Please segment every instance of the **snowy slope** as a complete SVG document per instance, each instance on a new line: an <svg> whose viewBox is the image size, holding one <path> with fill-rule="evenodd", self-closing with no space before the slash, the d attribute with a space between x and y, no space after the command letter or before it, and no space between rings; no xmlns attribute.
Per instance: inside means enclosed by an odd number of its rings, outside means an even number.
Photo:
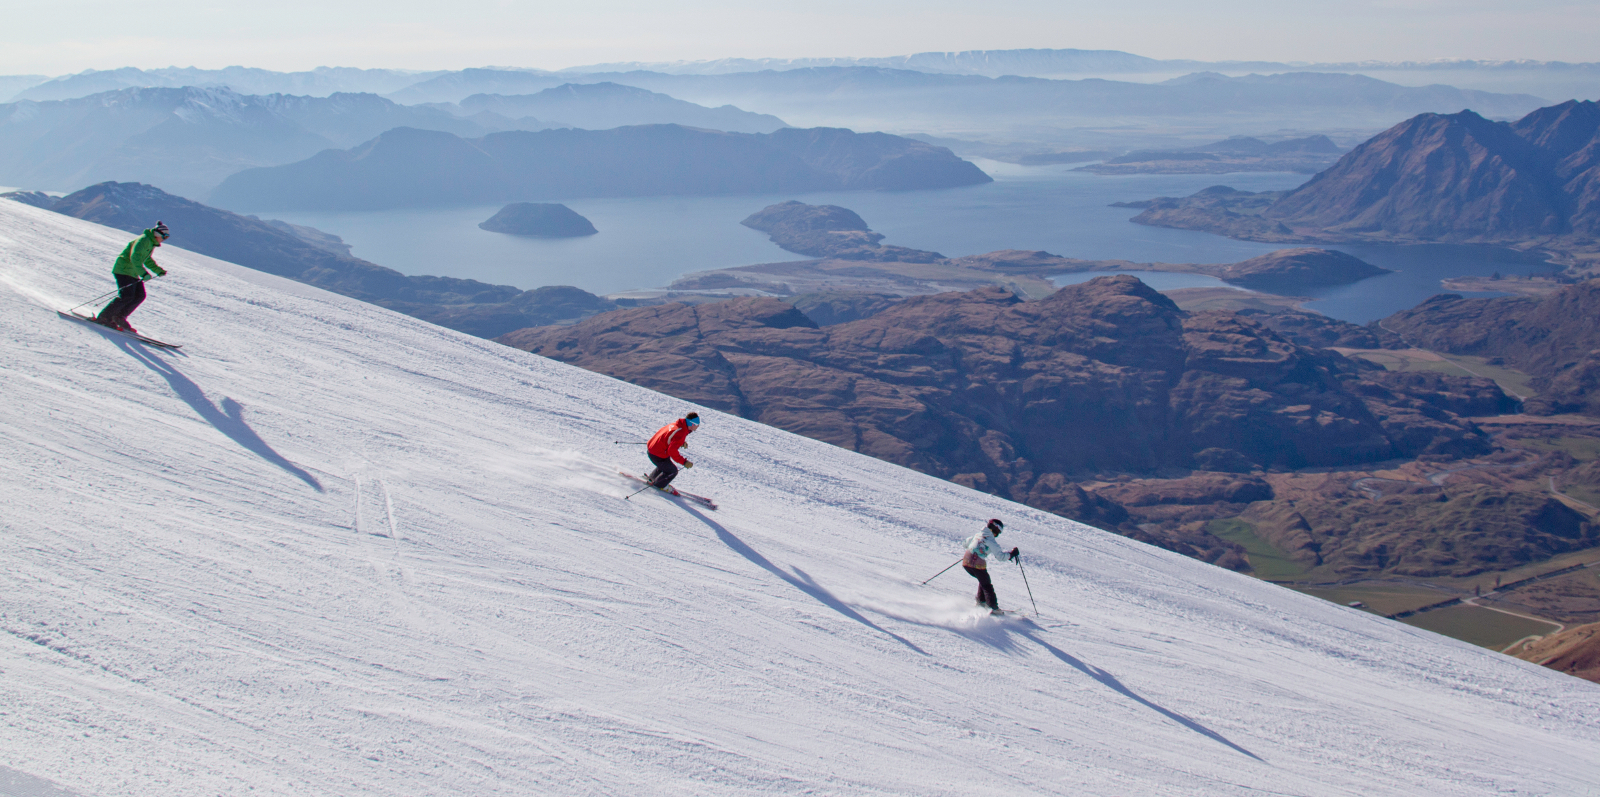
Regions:
<svg viewBox="0 0 1600 797"><path fill-rule="evenodd" d="M159 260L173 272L134 319L143 332L188 345L181 354L150 349L53 313L109 288L108 263L129 235L14 203L0 202L0 558L0 794L133 795L1232 795L1594 795L1600 776L1600 688L1574 678L1272 586L803 438L711 412L688 453L699 463L679 484L720 500L715 513L632 490L614 471L646 466L634 441L691 407L665 396L274 277L165 247ZM1009 520L1003 541L1022 547L1040 618L994 620L971 609L972 580L956 569L919 588L990 515ZM996 571L1002 603L1029 607L1016 566Z"/></svg>

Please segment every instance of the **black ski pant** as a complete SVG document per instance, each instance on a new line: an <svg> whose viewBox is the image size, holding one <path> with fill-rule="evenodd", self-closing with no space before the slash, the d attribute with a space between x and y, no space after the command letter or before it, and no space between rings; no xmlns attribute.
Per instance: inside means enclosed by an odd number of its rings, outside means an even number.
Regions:
<svg viewBox="0 0 1600 797"><path fill-rule="evenodd" d="M964 569L979 582L976 599L979 604L985 605L992 610L998 610L997 596L987 570L964 565Z"/></svg>
<svg viewBox="0 0 1600 797"><path fill-rule="evenodd" d="M119 289L118 295L97 315L97 320L107 323L123 322L146 299L146 291L143 280L119 273L114 275Z"/></svg>
<svg viewBox="0 0 1600 797"><path fill-rule="evenodd" d="M679 472L679 468L670 458L660 457L647 452L649 458L656 468L647 476L647 481L657 488L664 489L675 479Z"/></svg>

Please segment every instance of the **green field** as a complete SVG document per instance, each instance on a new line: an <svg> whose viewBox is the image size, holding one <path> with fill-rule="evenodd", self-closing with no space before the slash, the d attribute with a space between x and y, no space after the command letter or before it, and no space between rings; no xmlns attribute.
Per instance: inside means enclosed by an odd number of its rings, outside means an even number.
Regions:
<svg viewBox="0 0 1600 797"><path fill-rule="evenodd" d="M1388 615L1435 603L1453 596L1453 593L1422 587L1384 584L1380 585L1356 585L1333 587L1297 587L1296 591L1343 605L1358 601L1365 604L1364 608L1380 615Z"/></svg>
<svg viewBox="0 0 1600 797"><path fill-rule="evenodd" d="M1600 458L1600 438L1577 436L1563 436L1547 438L1521 438L1514 441L1516 445L1539 451L1564 452L1580 461L1589 461Z"/></svg>
<svg viewBox="0 0 1600 797"><path fill-rule="evenodd" d="M1551 633L1558 629L1557 625L1510 615L1477 606L1457 605L1412 616L1400 621L1411 625L1481 646L1499 650L1526 636Z"/></svg>
<svg viewBox="0 0 1600 797"><path fill-rule="evenodd" d="M1486 358L1456 355L1420 350L1359 350L1351 354L1383 366L1390 371L1428 371L1460 376L1481 376L1493 380L1507 393L1524 398L1529 398L1537 394L1529 385L1530 376L1503 366L1489 364Z"/></svg>
<svg viewBox="0 0 1600 797"><path fill-rule="evenodd" d="M1489 364L1486 358L1458 355L1439 354L1446 359L1463 367L1463 369L1493 380L1507 393L1524 398L1532 398L1537 393L1529 385L1531 377L1524 373L1501 366Z"/></svg>
<svg viewBox="0 0 1600 797"><path fill-rule="evenodd" d="M1207 531L1222 539L1242 545L1246 550L1253 575L1264 580L1288 580L1303 575L1308 569L1291 559L1283 552L1257 536L1253 525L1238 518L1209 521L1206 527Z"/></svg>
<svg viewBox="0 0 1600 797"><path fill-rule="evenodd" d="M1592 506L1600 507L1600 491L1583 486L1571 486L1564 489L1563 492L1571 497L1584 502Z"/></svg>

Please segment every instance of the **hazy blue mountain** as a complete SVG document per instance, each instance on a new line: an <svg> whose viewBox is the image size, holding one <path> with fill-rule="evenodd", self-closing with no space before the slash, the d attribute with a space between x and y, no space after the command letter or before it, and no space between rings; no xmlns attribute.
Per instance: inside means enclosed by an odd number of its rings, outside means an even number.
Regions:
<svg viewBox="0 0 1600 797"><path fill-rule="evenodd" d="M730 58L695 61L656 62L614 62L561 70L568 73L651 71L673 74L694 74L703 75L826 67L870 67L911 70L935 73L981 75L995 77L1007 75L1040 77L1187 72L1225 66L1242 70L1290 71L1294 67L1280 62L1205 62L1189 60L1161 60L1113 50L1047 49L1014 49L949 52L927 52L889 57L839 58L760 59Z"/></svg>
<svg viewBox="0 0 1600 797"><path fill-rule="evenodd" d="M51 79L47 76L37 75L10 75L8 76L0 76L0 101L8 101L18 93Z"/></svg>
<svg viewBox="0 0 1600 797"><path fill-rule="evenodd" d="M286 73L238 66L215 70L171 67L162 69L142 70L130 67L112 70L92 70L51 79L43 79L12 93L12 99L42 101L73 99L126 88L181 87L185 86L226 87L240 94L265 94L280 93L314 96L325 96L341 92L387 93L444 73L400 70L320 67L310 71ZM5 86L0 82L0 96Z"/></svg>
<svg viewBox="0 0 1600 797"><path fill-rule="evenodd" d="M676 99L668 95L610 82L588 84L570 83L529 95L478 94L463 99L459 107L466 113L492 112L507 118L532 117L557 120L569 126L595 130L642 124L673 124L733 132L766 133L788 126L782 120L772 115L749 113L731 105L710 108Z"/></svg>
<svg viewBox="0 0 1600 797"><path fill-rule="evenodd" d="M26 101L0 105L0 183L49 190L66 190L104 180L149 182L177 192L204 194L228 175L245 168L295 162L325 149L351 146L397 126L443 130L468 136L484 134L485 128L437 109L400 106L371 94L337 94L326 98L240 95L227 89L185 88L128 88L72 100L36 102Z"/></svg>
<svg viewBox="0 0 1600 797"><path fill-rule="evenodd" d="M444 131L464 136L477 136L494 129L482 127L471 119L460 118L442 109L418 106L404 106L370 93L336 93L327 97L317 97L274 94L255 98L264 106L298 123L310 131L326 137L338 147L350 147L368 140L387 130L402 127Z"/></svg>
<svg viewBox="0 0 1600 797"><path fill-rule="evenodd" d="M610 82L654 91L704 106L732 105L749 111L776 115L796 126L829 126L970 137L977 131L992 137L1066 141L1087 146L1127 145L1130 132L1179 128L1205 138L1278 129L1368 131L1382 129L1419 112L1453 112L1470 106L1489 116L1515 118L1545 103L1537 97L1464 90L1444 86L1406 87L1358 75L1303 73L1233 77L1205 73L1161 84L948 74L876 67L817 67L704 75L637 72L572 74L556 77L492 70L469 70L437 78L389 96L398 101L459 101L475 93L513 94L497 86ZM1093 129L1116 128L1095 139Z"/></svg>
<svg viewBox="0 0 1600 797"><path fill-rule="evenodd" d="M858 133L841 129L782 129L770 134L727 133L665 124L596 131L572 129L503 132L469 140L446 133L399 128L353 149L325 151L299 163L243 171L228 178L211 194L213 204L245 210L352 210L560 200L579 197L783 193L825 190L902 190L967 185L991 181L980 169L944 148L884 133Z"/></svg>
<svg viewBox="0 0 1600 797"><path fill-rule="evenodd" d="M211 186L228 174L252 166L296 160L334 145L330 139L312 132L250 98L224 90L188 88L133 88L65 101L0 104L0 183L50 190L69 190L90 183L114 179L154 182L175 190L196 190Z"/></svg>
<svg viewBox="0 0 1600 797"><path fill-rule="evenodd" d="M1383 120L1384 126L1417 113L1473 107L1488 116L1517 117L1543 104L1538 97L1462 90L1444 86L1406 87L1358 75L1298 73L1236 77L1202 74L1158 84L939 74L877 68L820 68L704 76L639 73L603 76L607 80L663 92L697 103L731 103L743 108L779 113L792 122L821 115L898 120L900 125L992 124L996 120L1069 123L1089 119L1157 119L1177 117L1277 118L1298 129L1321 126L1344 128Z"/></svg>
<svg viewBox="0 0 1600 797"><path fill-rule="evenodd" d="M1154 77L1209 71L1238 76L1250 73L1277 73L1301 71L1361 74L1408 86L1443 84L1488 91L1531 94L1554 99L1600 99L1600 63L1573 63L1524 60L1487 60L1451 59L1428 61L1312 63L1170 60L1150 58L1120 51L1063 49L1016 49L951 52L929 52L878 58L723 59L667 62L616 62L561 70L571 74L642 71L704 75L824 67L878 67L950 74L970 74L997 77L1007 75L1050 78L1125 77L1142 82Z"/></svg>
<svg viewBox="0 0 1600 797"><path fill-rule="evenodd" d="M512 95L533 93L571 82L569 78L537 70L479 69L466 69L432 77L386 95L390 100L409 105L428 103L456 103L473 94L493 94Z"/></svg>

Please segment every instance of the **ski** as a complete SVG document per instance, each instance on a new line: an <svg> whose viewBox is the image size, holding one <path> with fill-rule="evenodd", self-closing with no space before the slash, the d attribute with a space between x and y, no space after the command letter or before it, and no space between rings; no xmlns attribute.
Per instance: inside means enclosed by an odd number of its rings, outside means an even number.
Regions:
<svg viewBox="0 0 1600 797"><path fill-rule="evenodd" d="M100 323L93 316L87 316L74 312L57 311L60 316L64 318L90 324L95 326L157 347L175 350L183 348L181 344L173 344L154 339L140 334L118 330Z"/></svg>
<svg viewBox="0 0 1600 797"><path fill-rule="evenodd" d="M709 498L680 491L670 485L664 490L656 488L658 492L675 497L687 499L700 504L711 510L717 510L717 505ZM626 472L619 472L620 475L645 485L653 487L645 479Z"/></svg>

